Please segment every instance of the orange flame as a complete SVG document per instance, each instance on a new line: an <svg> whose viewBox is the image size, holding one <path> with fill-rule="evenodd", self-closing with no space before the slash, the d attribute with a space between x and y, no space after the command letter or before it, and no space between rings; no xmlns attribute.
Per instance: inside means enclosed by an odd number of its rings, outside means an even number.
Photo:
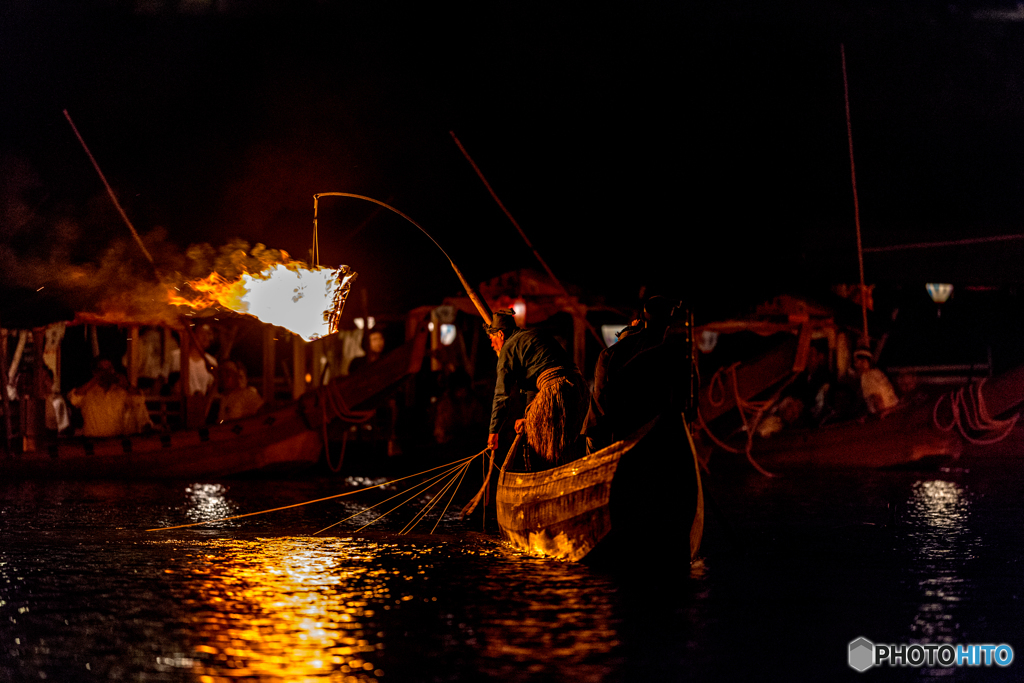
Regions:
<svg viewBox="0 0 1024 683"><path fill-rule="evenodd" d="M308 268L298 262L273 265L256 274L243 273L238 279L230 280L215 272L205 278L185 283L196 295L190 299L173 290L168 291L168 301L174 305L184 306L197 310L218 306L255 317L263 322L288 329L309 342L337 331L337 325L352 283L358 275L346 265L336 269L316 267Z"/></svg>

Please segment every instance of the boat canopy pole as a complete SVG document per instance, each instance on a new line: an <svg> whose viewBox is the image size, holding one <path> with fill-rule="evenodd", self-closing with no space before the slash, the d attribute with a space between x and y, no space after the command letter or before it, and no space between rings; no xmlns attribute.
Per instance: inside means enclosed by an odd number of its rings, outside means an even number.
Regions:
<svg viewBox="0 0 1024 683"><path fill-rule="evenodd" d="M858 196L857 191L853 147L848 85L845 52L845 46L841 43L841 56L844 91L845 108L847 127L853 197L859 271L859 282L862 313L862 342L869 343L867 311L867 291L865 283L863 254Z"/></svg>
<svg viewBox="0 0 1024 683"><path fill-rule="evenodd" d="M491 325L493 315L489 307L474 287L471 286L459 268L436 240L421 226L409 216L387 203L362 195L340 192L325 192L313 194L314 202L314 227L313 266L319 265L318 233L317 221L318 199L323 196L339 196L360 199L374 203L395 213L405 219L417 228L433 242L448 260L472 302L487 325Z"/></svg>

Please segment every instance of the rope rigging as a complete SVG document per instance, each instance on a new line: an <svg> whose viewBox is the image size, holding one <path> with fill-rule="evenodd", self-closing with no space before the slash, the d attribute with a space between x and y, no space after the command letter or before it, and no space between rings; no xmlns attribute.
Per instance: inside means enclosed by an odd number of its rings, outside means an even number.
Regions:
<svg viewBox="0 0 1024 683"><path fill-rule="evenodd" d="M939 429L949 432L955 427L965 440L973 444L980 445L994 444L1006 438L1012 430L1021 414L1017 413L1006 419L1001 420L993 419L989 414L982 390L986 378L967 384L940 397L935 403L932 416L934 425ZM948 424L941 424L938 411L946 398L949 402L951 417ZM981 437L971 435L981 433Z"/></svg>
<svg viewBox="0 0 1024 683"><path fill-rule="evenodd" d="M758 472L768 477L779 476L767 470L756 461L752 454L754 436L766 411L776 402L781 394L800 374L794 373L767 399L759 401L744 400L740 394L736 370L740 362L716 370L709 383L708 399L712 406L721 406L726 399L726 388L721 374L727 373L731 379L732 395L746 434L746 447L742 450L728 445L714 435L697 410L697 420L694 426L696 431L703 430L718 447L729 452L745 455L748 461Z"/></svg>
<svg viewBox="0 0 1024 683"><path fill-rule="evenodd" d="M417 495L438 480L449 475L462 465L458 464L448 470L425 481L411 488L396 494L343 519L313 533L313 535L318 535L338 525L368 512L373 509L398 497L409 494L409 498L390 510L359 529L360 530L373 523L411 500ZM472 459L468 460L471 464Z"/></svg>
<svg viewBox="0 0 1024 683"><path fill-rule="evenodd" d="M311 500L264 510L180 525L152 528L145 531L164 531L196 527L208 524L228 521L271 513L335 499L352 495L423 475L439 469L450 468L446 473L437 476L432 481L438 479L481 456L485 451L470 456L425 470L420 472L359 489Z"/></svg>

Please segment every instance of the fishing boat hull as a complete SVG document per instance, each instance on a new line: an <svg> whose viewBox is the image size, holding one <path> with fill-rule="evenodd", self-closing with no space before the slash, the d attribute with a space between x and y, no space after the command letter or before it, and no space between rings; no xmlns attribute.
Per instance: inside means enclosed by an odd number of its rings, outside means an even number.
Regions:
<svg viewBox="0 0 1024 683"><path fill-rule="evenodd" d="M660 416L627 439L580 459L552 469L535 472L502 472L499 476L496 499L498 525L503 539L522 552L568 561L597 558L596 548L609 555L627 546L668 544L675 554L680 544L686 547L698 507L699 479L679 416ZM652 532L657 538L647 538Z"/></svg>
<svg viewBox="0 0 1024 683"><path fill-rule="evenodd" d="M0 461L0 470L6 477L18 479L100 479L213 478L259 471L297 471L318 463L324 442L305 412L315 410L319 396L314 395L267 413L197 429L102 439L73 438L54 441L41 450L12 455Z"/></svg>
<svg viewBox="0 0 1024 683"><path fill-rule="evenodd" d="M952 460L960 457L963 447L962 439L954 431L945 431L935 426L933 419L934 399L914 406L902 406L881 417L875 416L815 428L797 429L777 433L768 438L755 438L751 453L756 462L768 470L831 468L890 468L911 465L923 461Z"/></svg>
<svg viewBox="0 0 1024 683"><path fill-rule="evenodd" d="M367 418L377 402L410 374L418 371L425 357L426 335L425 328L405 344L383 358L375 365L342 381L311 390L283 406L248 417L198 428L103 439L60 438L41 445L35 450L0 457L0 475L8 480L29 479L103 479L124 480L216 478L255 472L298 472L316 465L320 459L327 436L325 425L332 420L357 421Z"/></svg>

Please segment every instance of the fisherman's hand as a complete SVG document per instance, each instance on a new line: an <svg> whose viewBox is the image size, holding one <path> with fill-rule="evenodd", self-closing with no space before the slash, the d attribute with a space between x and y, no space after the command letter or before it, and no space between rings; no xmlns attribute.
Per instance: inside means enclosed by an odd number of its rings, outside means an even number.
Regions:
<svg viewBox="0 0 1024 683"><path fill-rule="evenodd" d="M518 434L522 433L524 428L525 422L525 418L521 418L516 420L514 426L515 432Z"/></svg>
<svg viewBox="0 0 1024 683"><path fill-rule="evenodd" d="M491 451L497 452L499 445L499 435L495 433L488 434L487 446Z"/></svg>

